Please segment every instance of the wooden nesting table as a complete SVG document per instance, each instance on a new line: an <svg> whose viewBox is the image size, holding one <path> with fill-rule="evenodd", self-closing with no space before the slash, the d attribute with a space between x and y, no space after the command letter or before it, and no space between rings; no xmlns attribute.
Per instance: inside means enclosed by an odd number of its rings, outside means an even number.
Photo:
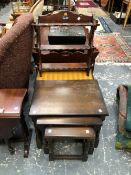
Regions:
<svg viewBox="0 0 131 175"><path fill-rule="evenodd" d="M40 81L36 81L36 86L34 95L33 100L29 114L33 121L35 126L37 147L42 149L43 143L43 137L46 128L50 126L53 127L65 127L69 126L76 127L88 126L93 128L95 132L95 147L97 147L99 140L99 135L102 124L105 118L108 114L98 83L96 80L78 80L58 81L60 80L52 81L42 81L38 80Z"/></svg>

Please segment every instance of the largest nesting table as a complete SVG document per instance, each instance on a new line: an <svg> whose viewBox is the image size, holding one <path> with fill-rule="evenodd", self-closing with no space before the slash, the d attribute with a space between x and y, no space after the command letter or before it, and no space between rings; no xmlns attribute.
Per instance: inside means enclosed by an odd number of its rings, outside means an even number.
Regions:
<svg viewBox="0 0 131 175"><path fill-rule="evenodd" d="M96 133L95 147L97 147L99 140L99 135L102 124L104 120L108 113L102 94L98 84L97 80L67 80L69 81L61 80L54 80L56 81L51 80L43 81L37 80L36 83L35 91L32 103L29 114L32 119L33 120L36 132L36 142L38 148L42 148L43 144L43 135L47 126L89 126L93 127Z"/></svg>

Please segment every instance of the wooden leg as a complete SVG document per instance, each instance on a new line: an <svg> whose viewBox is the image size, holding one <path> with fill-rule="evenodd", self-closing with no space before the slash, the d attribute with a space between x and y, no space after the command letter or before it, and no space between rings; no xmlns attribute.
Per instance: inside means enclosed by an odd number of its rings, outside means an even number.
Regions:
<svg viewBox="0 0 131 175"><path fill-rule="evenodd" d="M24 141L24 157L27 158L28 158L30 146L32 135L32 129L30 129L29 132L28 137L27 135Z"/></svg>
<svg viewBox="0 0 131 175"><path fill-rule="evenodd" d="M125 28L128 18L130 14L131 9L131 5L128 5L126 13L126 16L124 22L124 28Z"/></svg>
<svg viewBox="0 0 131 175"><path fill-rule="evenodd" d="M90 147L88 153L89 154L93 154L94 150L94 140L90 141Z"/></svg>
<svg viewBox="0 0 131 175"><path fill-rule="evenodd" d="M41 78L42 76L42 69L40 67L42 66L39 66L39 74Z"/></svg>
<svg viewBox="0 0 131 175"><path fill-rule="evenodd" d="M51 139L48 141L49 145L49 161L54 161L54 145L52 144L54 144L52 139Z"/></svg>
<svg viewBox="0 0 131 175"><path fill-rule="evenodd" d="M90 142L86 140L83 140L83 154L82 161L87 161L88 157L88 153L90 145Z"/></svg>
<svg viewBox="0 0 131 175"><path fill-rule="evenodd" d="M113 0L109 0L108 7L107 11L110 12L111 2Z"/></svg>
<svg viewBox="0 0 131 175"><path fill-rule="evenodd" d="M49 154L49 150L48 141L46 140L44 140L44 152L45 154Z"/></svg>
<svg viewBox="0 0 131 175"><path fill-rule="evenodd" d="M101 7L101 0L97 1L99 2L99 6Z"/></svg>
<svg viewBox="0 0 131 175"><path fill-rule="evenodd" d="M99 51L95 48L93 51L91 59L91 63L90 63L91 65L92 75L94 70L95 60L96 58L99 53Z"/></svg>
<svg viewBox="0 0 131 175"><path fill-rule="evenodd" d="M42 76L42 63L41 54L39 50L39 72L41 78Z"/></svg>
<svg viewBox="0 0 131 175"><path fill-rule="evenodd" d="M10 154L14 154L15 153L15 149L13 145L12 144L13 140L12 142L12 139L8 139L7 144L8 142L8 147Z"/></svg>
<svg viewBox="0 0 131 175"><path fill-rule="evenodd" d="M29 129L27 126L26 122L24 118L24 115L22 119L23 120L21 120L23 132L24 138L24 157L27 158L29 154L30 145L31 141L32 133L32 129Z"/></svg>
<svg viewBox="0 0 131 175"><path fill-rule="evenodd" d="M99 143L99 136L101 128L101 126L97 127L95 131L96 131L96 135L95 140L94 147L97 148Z"/></svg>
<svg viewBox="0 0 131 175"><path fill-rule="evenodd" d="M111 12L112 14L114 4L114 0L112 0L111 7L110 13Z"/></svg>

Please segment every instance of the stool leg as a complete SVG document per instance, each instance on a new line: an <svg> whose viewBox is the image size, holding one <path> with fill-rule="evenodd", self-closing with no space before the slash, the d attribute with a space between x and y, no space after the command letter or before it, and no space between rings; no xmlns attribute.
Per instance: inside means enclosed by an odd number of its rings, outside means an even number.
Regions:
<svg viewBox="0 0 131 175"><path fill-rule="evenodd" d="M95 131L96 131L96 134L94 146L96 149L99 143L99 136L101 128L101 126L100 126L98 127L97 127Z"/></svg>
<svg viewBox="0 0 131 175"><path fill-rule="evenodd" d="M95 141L93 140L91 141L90 142L90 147L88 153L89 154L93 154L94 150L94 145Z"/></svg>
<svg viewBox="0 0 131 175"><path fill-rule="evenodd" d="M83 155L82 159L83 163L85 161L87 161L88 157L88 153L90 145L90 142L87 142L87 140L83 140Z"/></svg>
<svg viewBox="0 0 131 175"><path fill-rule="evenodd" d="M53 140L51 138L49 141L48 139L49 149L49 161L54 161L54 149Z"/></svg>
<svg viewBox="0 0 131 175"><path fill-rule="evenodd" d="M44 143L44 154L49 154L49 149L48 142L45 138Z"/></svg>

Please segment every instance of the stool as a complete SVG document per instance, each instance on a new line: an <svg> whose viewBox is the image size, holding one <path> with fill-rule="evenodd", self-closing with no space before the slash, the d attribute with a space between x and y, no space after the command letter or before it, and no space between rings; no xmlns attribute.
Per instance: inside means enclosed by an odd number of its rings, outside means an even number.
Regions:
<svg viewBox="0 0 131 175"><path fill-rule="evenodd" d="M93 128L89 127L48 127L45 129L45 133L44 138L48 144L49 154L49 160L52 161L56 159L76 159L84 161L87 161L88 155L88 154L92 154L94 150L95 134ZM53 141L54 143L55 139L66 139L68 138L76 140L82 140L82 145L83 151L81 155L59 155L54 154L54 146Z"/></svg>

